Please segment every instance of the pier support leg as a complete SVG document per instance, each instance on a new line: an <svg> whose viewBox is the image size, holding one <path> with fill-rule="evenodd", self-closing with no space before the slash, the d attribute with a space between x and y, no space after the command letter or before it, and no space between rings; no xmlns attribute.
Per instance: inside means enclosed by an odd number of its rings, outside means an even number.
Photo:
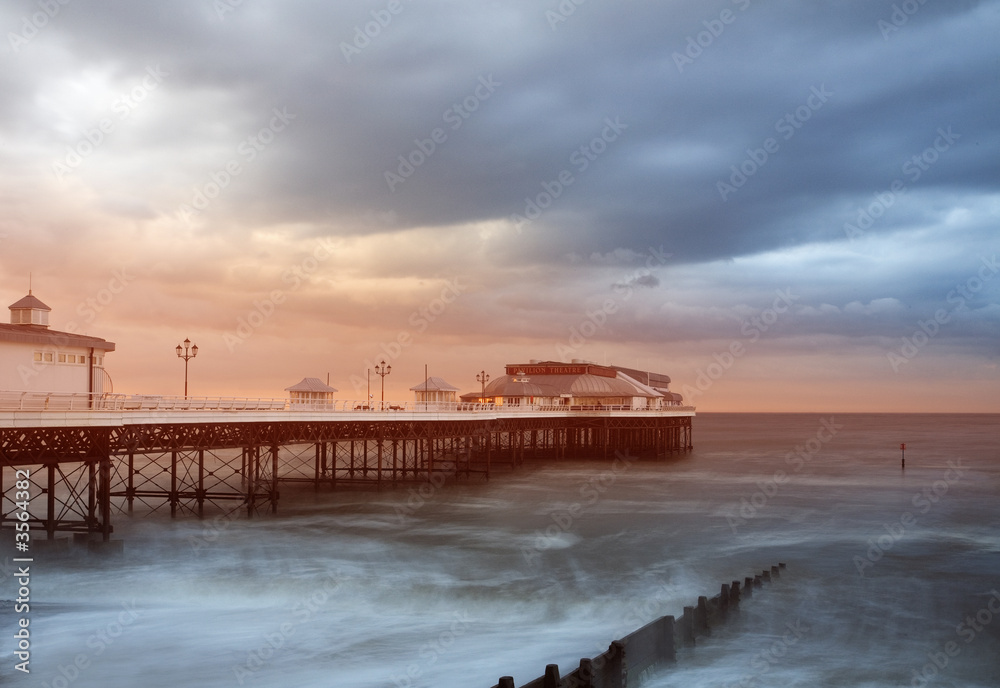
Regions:
<svg viewBox="0 0 1000 688"><path fill-rule="evenodd" d="M198 449L198 486L196 495L197 503L197 511L199 519L204 519L205 488L204 483L205 470L204 463L204 449Z"/></svg>
<svg viewBox="0 0 1000 688"><path fill-rule="evenodd" d="M245 474L247 513L248 518L252 518L255 507L256 497L257 481L259 466L259 447L255 446L245 448Z"/></svg>
<svg viewBox="0 0 1000 688"><path fill-rule="evenodd" d="M95 531L97 523L97 462L91 461L87 463L88 477L88 500L87 515L86 519L87 523L87 533L89 535Z"/></svg>
<svg viewBox="0 0 1000 688"><path fill-rule="evenodd" d="M101 516L101 526L102 540L106 542L110 541L111 531L111 460L110 456L103 456L100 461L100 475L99 496Z"/></svg>
<svg viewBox="0 0 1000 688"><path fill-rule="evenodd" d="M321 478L325 471L325 442L319 442L314 445L314 491L318 492L319 490Z"/></svg>
<svg viewBox="0 0 1000 688"><path fill-rule="evenodd" d="M46 523L47 539L52 541L55 537L56 520L55 505L55 482L56 464L49 464L47 467L47 516Z"/></svg>
<svg viewBox="0 0 1000 688"><path fill-rule="evenodd" d="M337 483L338 457L338 442L335 441L330 444L330 456L329 460L330 482L331 489L335 488Z"/></svg>
<svg viewBox="0 0 1000 688"><path fill-rule="evenodd" d="M134 477L135 473L134 468L134 451L129 448L127 463L127 488L126 492L127 508L129 514L133 514L133 506L135 490L134 485Z"/></svg>
<svg viewBox="0 0 1000 688"><path fill-rule="evenodd" d="M271 483L269 493L269 498L271 505L271 514L277 514L279 493L278 488L278 482L279 446L274 444L271 448Z"/></svg>
<svg viewBox="0 0 1000 688"><path fill-rule="evenodd" d="M176 517L178 502L177 479L177 467L178 451L171 451L171 464L170 468L171 480L171 484L169 497L171 514L172 519Z"/></svg>
<svg viewBox="0 0 1000 688"><path fill-rule="evenodd" d="M398 439L392 439L392 460L391 483L394 487L399 478L398 469Z"/></svg>

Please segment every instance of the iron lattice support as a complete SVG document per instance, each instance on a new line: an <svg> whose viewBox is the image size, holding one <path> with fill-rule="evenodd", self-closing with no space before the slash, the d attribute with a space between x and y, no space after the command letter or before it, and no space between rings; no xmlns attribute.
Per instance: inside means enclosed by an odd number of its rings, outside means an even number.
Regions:
<svg viewBox="0 0 1000 688"><path fill-rule="evenodd" d="M311 483L316 490L346 485L393 486L403 483L460 479L488 479L496 467L516 468L528 460L610 458L619 452L646 458L659 458L692 448L691 416L597 414L565 417L525 416L419 420L339 420L199 423L155 422L108 427L0 428L0 525L12 524L15 507L15 470L29 471L31 484L29 506L34 527L45 530L50 540L59 531L98 533L106 540L110 538L112 513L169 510L172 516L190 514L203 518L209 507L229 513L243 508L248 517L265 512L276 513L282 483Z"/></svg>
<svg viewBox="0 0 1000 688"><path fill-rule="evenodd" d="M99 427L59 427L54 428L0 428L0 527L13 523L17 503L18 481L28 480L28 512L32 515L28 522L36 532L44 530L48 539L54 539L57 531L94 534L99 533L105 541L111 538L111 429Z"/></svg>

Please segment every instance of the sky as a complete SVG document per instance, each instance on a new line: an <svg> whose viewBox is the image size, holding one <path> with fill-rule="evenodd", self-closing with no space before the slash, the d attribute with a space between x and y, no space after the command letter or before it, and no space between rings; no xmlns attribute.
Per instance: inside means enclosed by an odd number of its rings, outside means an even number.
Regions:
<svg viewBox="0 0 1000 688"><path fill-rule="evenodd" d="M305 376L328 379L344 399L364 399L372 366L386 361L385 399L408 400L427 369L465 391L477 391L476 374L503 375L505 363L582 359L661 371L698 411L1000 412L1000 190L1000 1L851 0L835 3L748 0L674 1L180 0L153 3L7 0L0 7L0 292L12 304L29 290L52 308L51 327L103 337L118 345L105 361L117 393L183 394L183 367L173 348L187 337L200 347L190 367L190 394L277 397ZM372 373L371 393L380 398L382 379Z"/></svg>

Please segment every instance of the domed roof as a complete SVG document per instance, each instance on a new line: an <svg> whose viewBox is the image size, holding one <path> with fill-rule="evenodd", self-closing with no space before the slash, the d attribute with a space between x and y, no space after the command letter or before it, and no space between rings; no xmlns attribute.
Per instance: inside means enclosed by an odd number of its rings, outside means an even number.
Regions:
<svg viewBox="0 0 1000 688"><path fill-rule="evenodd" d="M551 376L565 378L570 384L570 391L576 396L633 396L637 394L636 388L623 379L606 377L589 374L575 376Z"/></svg>
<svg viewBox="0 0 1000 688"><path fill-rule="evenodd" d="M485 396L492 397L500 396L503 397L519 397L548 396L541 386L530 381L526 381L522 378L508 375L505 375L489 382L485 388Z"/></svg>
<svg viewBox="0 0 1000 688"><path fill-rule="evenodd" d="M620 397L647 396L641 389L623 379L587 374L578 375L540 375L530 378L506 375L491 381L486 387L486 396L523 397L558 397L568 395L576 397ZM659 396L655 392L647 395Z"/></svg>

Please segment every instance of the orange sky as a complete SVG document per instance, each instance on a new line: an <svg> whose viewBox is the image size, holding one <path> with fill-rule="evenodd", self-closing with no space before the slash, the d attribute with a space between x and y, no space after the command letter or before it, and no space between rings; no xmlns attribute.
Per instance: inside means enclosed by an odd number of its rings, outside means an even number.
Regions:
<svg viewBox="0 0 1000 688"><path fill-rule="evenodd" d="M0 7L0 26L9 27L0 72L0 297L12 303L26 294L31 273L35 294L52 308L51 324L117 342L106 362L117 392L181 394L184 369L173 348L187 337L201 348L190 369L192 394L277 396L305 376L329 378L344 399L364 396L365 369L383 358L392 365L385 398L409 399L425 368L469 392L480 369L499 376L505 364L533 359L586 359L665 372L688 401L705 411L1000 411L1000 279L995 231L1000 221L996 57L997 14L988 3L927 4L908 25L885 35L878 21L892 15L892 3L821 7L738 3L724 34L693 57L680 58L719 10L684 0L670 3L589 3L554 25L536 3L410 4L360 50L343 50L372 11L362 3L233 3L221 14L207 1L177 13L169 4L122 4L107 16L71 3L29 36L15 35L35 6L13 2Z"/></svg>

